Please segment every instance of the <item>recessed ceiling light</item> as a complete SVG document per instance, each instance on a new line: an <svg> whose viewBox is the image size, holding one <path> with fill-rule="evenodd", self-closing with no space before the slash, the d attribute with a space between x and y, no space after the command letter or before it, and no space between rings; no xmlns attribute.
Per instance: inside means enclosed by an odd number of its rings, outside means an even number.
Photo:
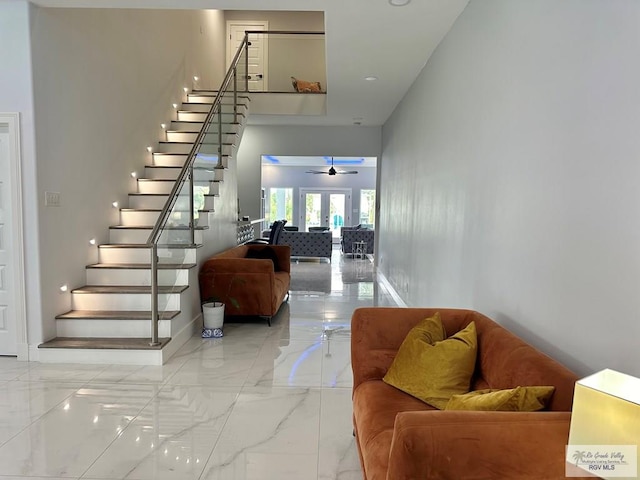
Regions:
<svg viewBox="0 0 640 480"><path fill-rule="evenodd" d="M389 0L390 5L395 6L405 6L410 3L411 0Z"/></svg>
<svg viewBox="0 0 640 480"><path fill-rule="evenodd" d="M379 78L375 76L368 76L364 78L365 80L370 81L375 81Z"/></svg>

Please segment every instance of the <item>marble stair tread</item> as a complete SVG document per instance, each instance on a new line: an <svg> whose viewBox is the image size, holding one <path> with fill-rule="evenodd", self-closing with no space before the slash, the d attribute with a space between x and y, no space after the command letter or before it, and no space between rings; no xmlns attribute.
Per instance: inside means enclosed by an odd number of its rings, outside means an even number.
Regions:
<svg viewBox="0 0 640 480"><path fill-rule="evenodd" d="M129 193L128 196L152 197L154 196L159 197L168 197L170 193L146 193L136 192L134 193ZM217 197L221 195L217 194L204 194L205 197ZM132 210L140 210L138 209L129 209Z"/></svg>
<svg viewBox="0 0 640 480"><path fill-rule="evenodd" d="M98 248L134 248L149 249L150 246L146 244L130 243L116 244L112 243L110 244L100 244ZM174 249L197 248L201 248L204 244L186 244L179 243L175 244L158 244L158 248Z"/></svg>
<svg viewBox="0 0 640 480"><path fill-rule="evenodd" d="M170 182L173 184L177 183L175 179L159 179L141 178L137 178L138 182ZM223 182L223 180L213 179L210 179L206 180L196 180L195 184L196 183L217 182ZM225 167L220 168L225 170L228 168L226 167Z"/></svg>
<svg viewBox="0 0 640 480"><path fill-rule="evenodd" d="M202 125L205 121L191 120L173 120L172 122L176 123L185 124L193 124L194 126L198 125ZM240 122L226 121L221 122L225 125L242 125L242 123ZM158 152L153 152L156 153Z"/></svg>
<svg viewBox="0 0 640 480"><path fill-rule="evenodd" d="M154 225L113 225L108 228L115 229L153 230ZM185 225L186 226L167 226L162 229L164 230L189 230L189 227ZM207 226L199 226L194 227L195 230L204 230L210 228Z"/></svg>
<svg viewBox="0 0 640 480"><path fill-rule="evenodd" d="M151 294L151 287L142 285L125 286L93 285L88 285L72 290L72 293L79 294L147 294ZM185 285L183 286L158 286L158 293L163 294L172 294L185 292L184 291L189 287Z"/></svg>
<svg viewBox="0 0 640 480"><path fill-rule="evenodd" d="M104 269L151 269L151 263L97 263L88 265L85 268ZM191 269L198 265L194 263L166 263L158 262L158 269Z"/></svg>
<svg viewBox="0 0 640 480"><path fill-rule="evenodd" d="M131 350L160 350L172 339L168 338L158 338L159 345L150 345L150 338L107 338L91 337L83 338L61 337L57 337L53 339L38 345L38 348L55 348L78 349L108 349Z"/></svg>
<svg viewBox="0 0 640 480"><path fill-rule="evenodd" d="M121 208L120 211L125 213L132 212L148 212L159 213L163 211L162 209L150 208ZM184 210L186 209L178 210L174 209L171 211L181 213L189 213L188 209ZM198 209L199 212L205 212L209 210L203 209Z"/></svg>
<svg viewBox="0 0 640 480"><path fill-rule="evenodd" d="M159 146L166 145L178 144L183 145L193 145L194 142L188 141L162 141L158 142ZM200 144L205 145L218 145L220 144L216 141L212 142L203 142ZM233 142L222 142L222 145L227 146L234 146L237 145ZM162 152L158 152L156 153L160 153Z"/></svg>
<svg viewBox="0 0 640 480"><path fill-rule="evenodd" d="M189 92L189 95L206 96L216 96L220 90L202 89L194 89ZM244 93L238 93L237 96L239 98L244 98L251 101L251 97ZM224 92L224 96L233 96L233 90L228 90Z"/></svg>
<svg viewBox="0 0 640 480"><path fill-rule="evenodd" d="M147 321L151 319L151 311L122 311L100 310L72 310L54 317L57 319L71 319L94 320L140 320ZM169 320L175 318L181 311L162 311L158 313L160 320Z"/></svg>
<svg viewBox="0 0 640 480"><path fill-rule="evenodd" d="M210 170L214 169L225 170L229 168L227 167L215 165L205 165L201 163L197 163L192 167L196 170ZM171 169L181 171L183 168L183 166L172 166L150 165L146 165L145 168L154 169L161 169L166 170ZM151 179L153 178L147 179L143 178L140 180L168 180L166 179ZM229 157L229 155L222 154L223 157ZM182 155L188 155L186 154L179 154ZM175 179L171 180L175 182Z"/></svg>

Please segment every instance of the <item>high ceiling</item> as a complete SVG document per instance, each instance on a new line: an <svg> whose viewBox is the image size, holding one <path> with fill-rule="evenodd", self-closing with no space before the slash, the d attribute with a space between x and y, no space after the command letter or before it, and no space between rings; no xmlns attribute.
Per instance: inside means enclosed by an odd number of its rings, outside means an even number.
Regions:
<svg viewBox="0 0 640 480"><path fill-rule="evenodd" d="M407 91L437 46L470 0L413 0L406 6L392 6L387 0L131 0L33 0L37 5L53 7L134 8L164 8L238 10L325 11L327 75L327 116L271 116L267 122L274 124L321 125L353 125L356 118L364 126L376 126L384 124ZM378 77L375 81L364 80L369 76Z"/></svg>

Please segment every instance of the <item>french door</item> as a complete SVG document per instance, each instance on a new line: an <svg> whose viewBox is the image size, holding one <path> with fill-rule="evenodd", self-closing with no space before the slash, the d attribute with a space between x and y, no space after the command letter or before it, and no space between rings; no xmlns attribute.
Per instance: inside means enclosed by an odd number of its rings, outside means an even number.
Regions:
<svg viewBox="0 0 640 480"><path fill-rule="evenodd" d="M324 227L329 229L332 233L334 243L339 242L340 232L342 226L351 224L351 189L340 189L300 188L300 225L302 231L308 231L312 227Z"/></svg>

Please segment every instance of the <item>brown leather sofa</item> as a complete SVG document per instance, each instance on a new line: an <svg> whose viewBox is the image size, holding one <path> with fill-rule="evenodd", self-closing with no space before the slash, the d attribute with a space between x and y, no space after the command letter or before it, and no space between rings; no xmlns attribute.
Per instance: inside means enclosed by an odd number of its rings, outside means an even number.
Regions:
<svg viewBox="0 0 640 480"><path fill-rule="evenodd" d="M567 443L574 386L577 378L573 373L480 313L467 310L412 308L362 308L355 311L352 318L353 420L357 444L365 480L488 479L565 479L565 447ZM478 350L475 374L470 389L503 389L525 386L553 385L556 389L545 412L490 412L438 410L382 381L408 331L422 319L431 316L439 311L448 336L452 335L475 320L478 337Z"/></svg>
<svg viewBox="0 0 640 480"><path fill-rule="evenodd" d="M230 249L213 256L205 261L199 272L200 295L202 302L215 300L225 303L225 316L259 316L266 319L271 326L271 317L275 315L288 294L290 285L290 247L283 245L245 244Z"/></svg>

